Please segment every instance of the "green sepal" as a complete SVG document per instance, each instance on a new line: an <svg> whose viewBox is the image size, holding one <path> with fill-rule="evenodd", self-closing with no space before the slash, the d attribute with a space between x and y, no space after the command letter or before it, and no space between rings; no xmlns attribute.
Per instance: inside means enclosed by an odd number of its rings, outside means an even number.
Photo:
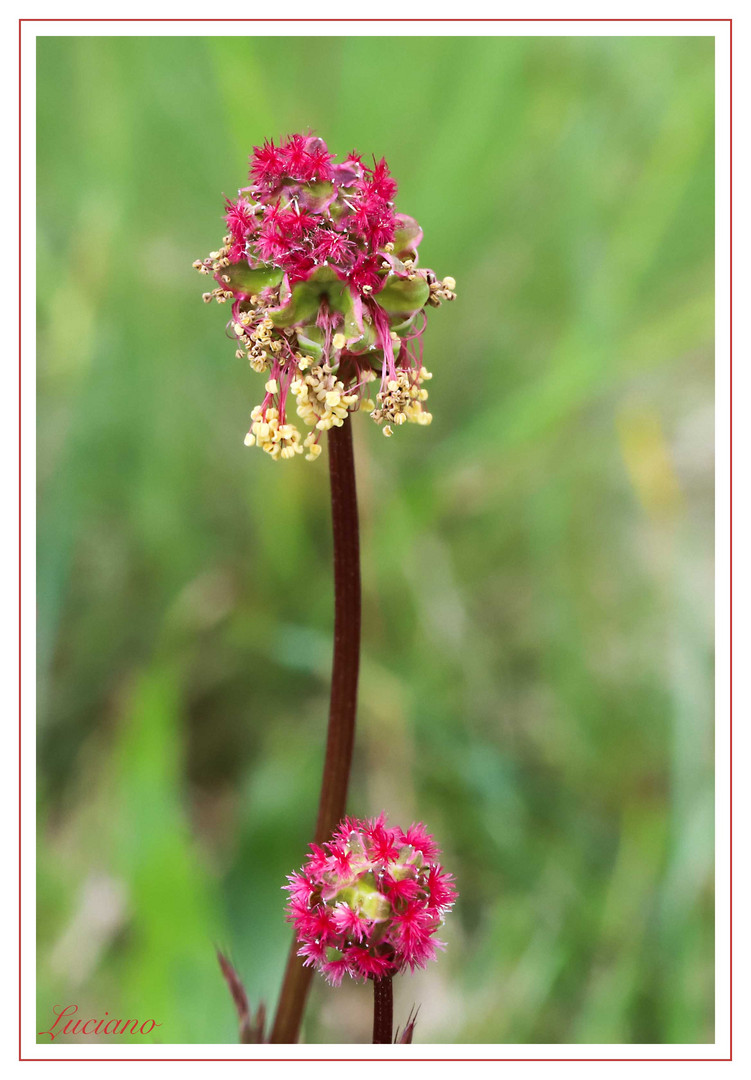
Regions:
<svg viewBox="0 0 751 1080"><path fill-rule="evenodd" d="M229 277L229 283L223 282L228 290L241 293L250 296L256 294L265 288L278 286L281 282L283 277L283 269L271 265L263 264L252 268L245 263L239 262L230 265L221 269L220 274L222 278Z"/></svg>
<svg viewBox="0 0 751 1080"><path fill-rule="evenodd" d="M375 332L372 324L364 319L363 324L364 333L356 341L348 343L347 348L348 352L359 355L372 350L376 340Z"/></svg>
<svg viewBox="0 0 751 1080"><path fill-rule="evenodd" d="M357 855L363 855L365 852L365 848L361 834L353 830L348 834L348 845L350 852L351 852Z"/></svg>
<svg viewBox="0 0 751 1080"><path fill-rule="evenodd" d="M393 243L395 256L400 259L410 258L415 259L417 247L423 235L421 227L414 219L408 219L403 222L402 226L396 229Z"/></svg>
<svg viewBox="0 0 751 1080"><path fill-rule="evenodd" d="M278 309L269 311L269 315L276 327L287 327L309 321L317 314L322 299L326 298L330 308L344 314L351 310L352 304L350 293L346 283L341 281L330 267L319 267L311 273L309 278L294 285L287 303Z"/></svg>
<svg viewBox="0 0 751 1080"><path fill-rule="evenodd" d="M402 338L406 336L408 332L412 329L418 312L413 312L405 319L402 313L392 314L389 318L389 325L390 329Z"/></svg>
<svg viewBox="0 0 751 1080"><path fill-rule="evenodd" d="M334 192L334 187L332 183L327 181L318 181L304 184L300 190L300 201L308 208L314 211L321 211L330 203Z"/></svg>
<svg viewBox="0 0 751 1080"><path fill-rule="evenodd" d="M339 299L339 305L336 309L344 315L344 322L342 330L349 344L356 343L362 339L366 325L362 315L362 310L360 306L360 317L359 322L356 314L354 298L349 288L345 286Z"/></svg>
<svg viewBox="0 0 751 1080"><path fill-rule="evenodd" d="M392 910L390 902L385 896L378 892L371 892L362 894L359 906L359 910L364 917L370 920L378 922L382 922L386 920L390 917Z"/></svg>
<svg viewBox="0 0 751 1080"><path fill-rule="evenodd" d="M364 874L352 884L344 887L331 899L333 903L345 903L353 910L361 913L364 917L377 922L383 922L390 917L392 910L389 900L378 891L373 873L369 872Z"/></svg>
<svg viewBox="0 0 751 1080"><path fill-rule="evenodd" d="M388 312L413 312L423 308L430 294L428 283L422 275L417 274L411 279L402 279L390 274L385 285L375 297L377 304Z"/></svg>
<svg viewBox="0 0 751 1080"><path fill-rule="evenodd" d="M323 355L323 348L324 334L314 322L297 330L297 340L300 351L316 361L320 361Z"/></svg>

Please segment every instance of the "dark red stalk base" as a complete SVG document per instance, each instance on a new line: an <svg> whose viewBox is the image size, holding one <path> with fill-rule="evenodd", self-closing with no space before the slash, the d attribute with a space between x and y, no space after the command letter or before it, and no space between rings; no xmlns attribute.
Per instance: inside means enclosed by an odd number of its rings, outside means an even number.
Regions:
<svg viewBox="0 0 751 1080"><path fill-rule="evenodd" d="M351 419L341 426L330 429L328 439L333 538L335 609L334 642L328 732L320 800L314 840L318 845L329 839L335 827L344 816L354 741L360 646L361 606L359 532ZM297 1040L313 970L303 966L293 942L288 961L276 1016L270 1039L271 1043L293 1043Z"/></svg>
<svg viewBox="0 0 751 1080"><path fill-rule="evenodd" d="M393 997L392 976L386 976L373 981L374 993L373 1043L393 1043Z"/></svg>

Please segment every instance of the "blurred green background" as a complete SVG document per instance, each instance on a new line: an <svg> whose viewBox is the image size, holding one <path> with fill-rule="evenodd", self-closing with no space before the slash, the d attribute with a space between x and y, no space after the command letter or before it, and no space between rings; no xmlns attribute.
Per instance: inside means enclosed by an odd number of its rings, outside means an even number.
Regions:
<svg viewBox="0 0 751 1080"><path fill-rule="evenodd" d="M713 39L709 38L40 38L38 45L38 315L39 1031L49 1026L52 1005L77 1002L80 1016L153 1018L163 1025L142 1042L234 1042L236 1020L212 950L226 948L254 997L274 1005L288 944L280 885L302 859L314 820L326 716L332 613L327 462L274 463L242 442L261 384L224 336L225 310L200 303L205 283L191 268L223 235L222 198L244 184L253 143L313 128L337 151L385 155L400 184L398 206L423 224L422 263L457 278L459 301L431 314L425 342L434 424L384 437L364 415L354 419L363 540L364 630L359 727L350 811L425 822L441 841L462 896L446 928L448 952L427 972L397 980L397 1021L421 1002L416 1042L700 1042L713 1040L712 556L713 552ZM370 989L351 985L334 992L316 979L303 1037L311 1043L369 1041Z"/></svg>

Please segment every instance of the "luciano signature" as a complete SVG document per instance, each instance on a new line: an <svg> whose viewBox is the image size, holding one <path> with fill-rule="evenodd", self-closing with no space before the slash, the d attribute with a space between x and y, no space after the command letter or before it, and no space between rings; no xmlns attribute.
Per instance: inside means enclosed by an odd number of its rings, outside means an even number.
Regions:
<svg viewBox="0 0 751 1080"><path fill-rule="evenodd" d="M52 1042L58 1034L71 1035L99 1035L150 1034L156 1027L163 1026L152 1019L147 1019L141 1022L137 1019L106 1018L110 1015L106 1010L102 1019L92 1018L84 1020L80 1017L74 1021L74 1017L78 1012L78 1005L53 1006L54 1021L48 1029L38 1032L38 1035L49 1035ZM66 1023L59 1030L55 1030L64 1019Z"/></svg>

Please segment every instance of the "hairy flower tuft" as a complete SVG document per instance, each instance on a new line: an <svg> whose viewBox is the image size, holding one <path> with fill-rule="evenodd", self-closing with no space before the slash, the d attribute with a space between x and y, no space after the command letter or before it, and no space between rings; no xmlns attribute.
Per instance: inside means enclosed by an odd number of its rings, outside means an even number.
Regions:
<svg viewBox="0 0 751 1080"><path fill-rule="evenodd" d="M294 133L278 145L268 138L251 156L248 187L241 189L236 200L226 199L225 220L228 231L220 248L192 265L202 274L213 276L217 287L203 294L204 301L232 304L228 331L237 344L237 358L247 358L254 371L267 375L265 398L253 411L245 445L258 445L275 460L292 458L305 452L310 461L319 455L321 432L344 423L355 410L367 411L387 436L403 422L429 424L432 418L425 405L429 393L423 384L431 377L422 364L422 336L426 323L425 310L455 298L455 281L449 277L439 280L432 270L418 268L417 250L423 235L417 222L395 210L397 185L384 158L370 166L354 150L338 164L322 138ZM304 438L290 417L292 398L296 415L313 430ZM381 380L373 401L369 383Z"/></svg>
<svg viewBox="0 0 751 1080"><path fill-rule="evenodd" d="M319 970L333 985L339 985L345 973L355 979L378 978L404 970L423 967L444 944L435 936L456 898L452 875L444 871L437 860L441 852L422 824L414 824L406 832L386 824L385 815L370 820L346 819L322 848L311 844L311 854L301 870L289 876L286 891L291 895L286 909L287 919L293 924L304 963Z"/></svg>

